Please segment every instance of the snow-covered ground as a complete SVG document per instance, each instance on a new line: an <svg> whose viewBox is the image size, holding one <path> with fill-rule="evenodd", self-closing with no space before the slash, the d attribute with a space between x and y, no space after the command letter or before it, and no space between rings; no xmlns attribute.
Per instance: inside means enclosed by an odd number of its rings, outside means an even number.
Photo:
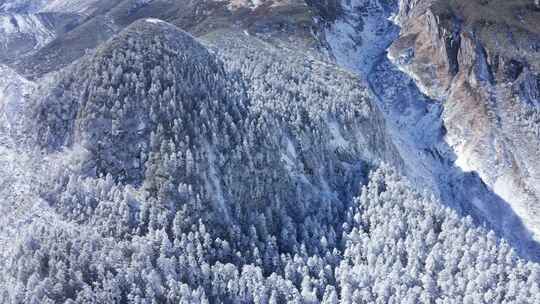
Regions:
<svg viewBox="0 0 540 304"><path fill-rule="evenodd" d="M94 3L98 2L100 0L54 0L50 1L46 1L48 2L40 11L47 12L64 12L86 14L91 13L88 11Z"/></svg>
<svg viewBox="0 0 540 304"><path fill-rule="evenodd" d="M100 0L10 0L5 3L0 5L0 13L22 13L27 14L43 12L52 12L73 13L88 14L90 13L89 9ZM143 1L149 2L149 0L145 0Z"/></svg>
<svg viewBox="0 0 540 304"><path fill-rule="evenodd" d="M51 27L51 25L47 23L46 16L35 14L0 14L0 49L8 50L17 44L25 46L25 49L38 49L44 46L55 38L55 34Z"/></svg>
<svg viewBox="0 0 540 304"><path fill-rule="evenodd" d="M14 71L0 64L0 215L0 265L0 269L5 257L12 255L13 243L18 240L29 225L37 222L45 225L64 226L68 225L72 227L77 224L64 221L40 195L40 190L42 186L43 176L47 176L57 169L66 166L60 164L68 163L71 154L63 153L59 159L56 155L47 157L29 149L20 142L20 136L23 111L28 104L27 100L36 84L23 78Z"/></svg>
<svg viewBox="0 0 540 304"><path fill-rule="evenodd" d="M8 250L13 247L6 243L15 239L20 228L32 221L39 220L49 221L45 216L54 215L53 211L48 213L43 212L45 204L37 194L38 185L36 177L37 167L36 158L31 156L23 149L19 149L17 141L12 134L19 126L21 113L25 104L25 98L34 85L6 67L0 65L0 215L0 252L8 255Z"/></svg>
<svg viewBox="0 0 540 304"><path fill-rule="evenodd" d="M342 66L351 70L360 72L360 76L367 75L377 61L383 51L387 48L389 43L393 40L392 36L397 35L397 28L391 24L390 20L386 17L388 9L386 6L378 1L368 0L353 0L351 1L344 1L341 5L344 11L343 17L339 19L326 30L327 42L331 45L333 53L337 62Z"/></svg>
<svg viewBox="0 0 540 304"><path fill-rule="evenodd" d="M49 0L10 0L0 5L0 12L15 13L33 13L38 11L46 5Z"/></svg>
<svg viewBox="0 0 540 304"><path fill-rule="evenodd" d="M0 145L8 145L7 137L15 127L16 128L21 121L21 116L25 103L26 98L34 88L35 84L18 75L15 71L3 65L0 65L0 136L5 137L0 143Z"/></svg>
<svg viewBox="0 0 540 304"><path fill-rule="evenodd" d="M154 24L166 23L165 22L165 21L159 19L153 18L149 18L144 21Z"/></svg>

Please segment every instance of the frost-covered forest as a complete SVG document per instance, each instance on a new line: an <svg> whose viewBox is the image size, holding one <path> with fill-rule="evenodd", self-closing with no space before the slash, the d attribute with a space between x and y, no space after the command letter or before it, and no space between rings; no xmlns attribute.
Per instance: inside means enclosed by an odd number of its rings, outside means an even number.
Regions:
<svg viewBox="0 0 540 304"><path fill-rule="evenodd" d="M92 53L46 81L25 109L23 127L9 132L26 134L27 157L17 156L11 166L32 169L33 174L19 174L0 180L5 186L0 201L5 206L41 204L34 215L14 224L15 213L0 218L4 234L12 235L9 246L0 246L0 302L5 303L366 303L540 303L540 265L522 259L507 242L489 230L447 208L428 192L419 192L398 172L401 165L380 113L354 75L337 67L267 44L254 38L225 32L202 43L171 25L154 20L138 22ZM4 150L0 162L10 160L7 155L19 150ZM25 192L24 200L7 192Z"/></svg>
<svg viewBox="0 0 540 304"><path fill-rule="evenodd" d="M93 223L68 225L30 224L21 236L12 257L3 262L2 282L11 288L2 297L8 303L307 303L536 303L539 299L540 266L520 260L505 242L500 242L494 235L474 226L469 219L461 219L453 212L420 194L410 190L410 185L386 166L370 173L370 181L362 190L361 195L352 201L340 224L341 235L326 231L310 232L316 225L308 217L302 221L289 220L281 229L277 229L259 212L257 222L216 238L216 231L201 220L191 225L184 212L178 210L171 221L144 219L143 213L155 214L164 212L153 206L133 213L131 206L137 203L131 190L114 186L111 179L81 183L81 188L69 190L73 200L61 204L74 204L76 193L91 193L103 201L92 210Z"/></svg>

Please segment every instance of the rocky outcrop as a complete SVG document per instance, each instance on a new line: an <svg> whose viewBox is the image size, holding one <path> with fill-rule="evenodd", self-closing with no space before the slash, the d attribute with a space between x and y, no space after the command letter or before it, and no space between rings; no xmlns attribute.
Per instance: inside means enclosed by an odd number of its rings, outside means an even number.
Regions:
<svg viewBox="0 0 540 304"><path fill-rule="evenodd" d="M530 4L510 6L497 2L465 1L455 1L449 4L444 1L419 1L401 0L400 11L395 20L401 27L400 36L389 49L389 58L413 78L424 92L444 105L443 119L447 130L446 139L456 152L456 164L465 171L476 171L494 192L508 202L527 228L533 233L536 240L540 240L540 180L538 147L540 143L539 123L540 83L540 34L536 23L540 18L540 13L531 9ZM519 27L515 18L521 19ZM497 11L493 5L499 5Z"/></svg>

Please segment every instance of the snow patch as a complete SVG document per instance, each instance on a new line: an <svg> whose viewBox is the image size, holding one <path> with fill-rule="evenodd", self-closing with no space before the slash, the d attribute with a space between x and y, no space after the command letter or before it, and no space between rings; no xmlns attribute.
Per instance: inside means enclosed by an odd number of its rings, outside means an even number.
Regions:
<svg viewBox="0 0 540 304"><path fill-rule="evenodd" d="M447 135L446 140L452 148L455 154L456 154L456 158L454 164L458 167L465 172L470 172L475 171L476 166L474 164L471 153L465 149L465 145L457 138L454 138Z"/></svg>
<svg viewBox="0 0 540 304"><path fill-rule="evenodd" d="M335 122L329 122L328 124L329 130L332 136L331 145L335 147L345 147L349 145L349 143L342 135L339 125Z"/></svg>
<svg viewBox="0 0 540 304"><path fill-rule="evenodd" d="M349 2L345 1L341 3L345 13L343 19L338 20L326 30L326 37L338 64L353 71L361 71L360 76L365 76L372 68L381 54L386 48L388 44L388 37L396 34L395 28L385 15L387 10L377 1L365 0L353 0ZM360 15L359 11L368 11Z"/></svg>
<svg viewBox="0 0 540 304"><path fill-rule="evenodd" d="M296 165L297 154L293 143L290 138L286 137L286 150L281 152L281 161L285 163L285 167L289 173L292 173Z"/></svg>
<svg viewBox="0 0 540 304"><path fill-rule="evenodd" d="M206 143L205 148L207 152L208 160L209 171L207 183L207 189L212 189L214 197L215 200L219 209L221 209L224 215L227 222L229 222L230 218L223 193L220 180L219 175L215 167L215 155L212 146L208 143Z"/></svg>
<svg viewBox="0 0 540 304"><path fill-rule="evenodd" d="M22 119L21 117L23 110L26 105L26 97L30 94L34 87L34 83L29 81L22 77L12 70L0 64L0 132L5 136L10 133L11 130L15 128L20 124Z"/></svg>
<svg viewBox="0 0 540 304"><path fill-rule="evenodd" d="M165 24L166 22L162 20L154 18L149 18L144 20L146 21L146 22L154 24Z"/></svg>
<svg viewBox="0 0 540 304"><path fill-rule="evenodd" d="M540 218L533 213L534 207L529 204L529 198L525 195L521 194L520 191L515 191L521 187L519 186L511 176L503 175L497 178L493 186L493 191L504 200L507 202L512 202L511 208L518 216L531 233L534 240L539 241L540 239Z"/></svg>
<svg viewBox="0 0 540 304"><path fill-rule="evenodd" d="M78 13L86 15L91 15L90 7L98 8L94 4L101 0L53 0L48 2L46 5L41 11L46 12L61 12Z"/></svg>
<svg viewBox="0 0 540 304"><path fill-rule="evenodd" d="M227 8L232 11L238 10L241 9L249 9L253 10L268 2L268 0L230 0L227 5ZM276 7L284 5L288 3L288 0L275 0L270 3L269 7ZM222 0L218 0L219 3Z"/></svg>
<svg viewBox="0 0 540 304"><path fill-rule="evenodd" d="M34 49L41 48L56 37L55 33L49 29L49 28L42 20L39 15L31 14L25 15L15 14L13 15L0 15L0 44L5 46L14 39L19 39L22 37L26 37L26 39L33 39L35 42Z"/></svg>

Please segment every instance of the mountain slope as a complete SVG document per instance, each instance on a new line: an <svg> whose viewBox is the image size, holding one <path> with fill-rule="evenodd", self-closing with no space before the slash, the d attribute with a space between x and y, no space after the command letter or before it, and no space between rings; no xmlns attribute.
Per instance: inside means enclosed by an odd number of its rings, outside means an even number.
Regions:
<svg viewBox="0 0 540 304"><path fill-rule="evenodd" d="M76 23L79 19L78 15L59 13L41 13L37 14L0 14L0 62L13 62L15 59L38 50L54 39L59 35L63 34L70 25Z"/></svg>
<svg viewBox="0 0 540 304"><path fill-rule="evenodd" d="M538 109L540 98L538 83L540 73L538 48L540 41L538 22L540 13L534 9L532 1L449 1L423 1L415 5L409 1L401 1L401 13L397 19L402 28L399 39L395 41L389 51L389 55L402 69L413 77L426 94L442 102L444 106L443 118L447 132L446 139L456 153L456 164L466 171L476 171L486 184L498 195L508 203L537 241L540 225L538 218L540 193L538 187L539 176L537 171L540 161L537 148L540 138L538 134Z"/></svg>
<svg viewBox="0 0 540 304"><path fill-rule="evenodd" d="M379 110L353 74L245 34L227 31L205 36L204 44L169 24L154 18L136 22L97 50L51 79L31 100L22 132L27 132L27 143L0 154L0 162L9 163L10 175L0 175L6 193L1 193L4 228L0 233L2 252L0 282L3 303L62 302L168 302L211 303L306 302L342 303L446 300L457 301L534 299L538 285L538 265L521 261L506 243L442 205L412 190L412 186L387 166L377 169L382 158L402 165ZM478 277L467 290L459 284L468 275ZM41 148L33 152L36 141Z"/></svg>
<svg viewBox="0 0 540 304"><path fill-rule="evenodd" d="M99 1L79 1L88 7L83 12L75 11L74 12L83 16L82 20L71 28L66 35L60 35L36 53L23 57L12 63L11 67L28 77L39 78L45 74L63 67L84 56L86 52L95 48L138 19L149 18L156 18L167 21L197 36L201 36L216 30L226 29L243 30L256 34L261 38L274 43L293 43L301 46L314 54L320 54L314 50L322 49L324 43L322 33L318 32L318 18L307 4L300 0L286 1L277 0L262 1L257 5L251 5L247 2L205 0L201 1L175 1L163 0L145 1L135 0L109 1L101 0ZM71 7L70 2L58 1L60 7ZM50 11L73 12L72 10L50 8ZM317 1L312 1L310 5L321 4Z"/></svg>
<svg viewBox="0 0 540 304"><path fill-rule="evenodd" d="M477 172L461 165L464 155L455 146L453 134L449 130L453 127L445 117L449 109L448 104L436 100L434 95L429 95L425 82L418 80L414 73L409 72L405 61L412 56L424 55L420 61L409 66L414 67L422 64L428 67L433 67L432 60L440 60L439 56L431 56L428 50L444 52L446 44L436 45L431 44L440 41L429 35L418 38L414 35L407 36L407 26L401 29L392 23L402 20L404 14L410 13L411 22L422 20L414 14L434 2L427 1L411 2L358 0L342 4L343 14L325 30L331 52L336 58L337 63L355 72L367 82L375 103L384 115L389 131L403 161L402 173L408 176L415 183L416 187L429 189L445 204L465 216L470 214L476 222L489 227L508 240L522 253L533 258L538 256L539 248L538 242L534 240L533 227L522 222L531 215L524 215L508 198L492 188L492 184L481 171ZM416 51L403 47L403 53L396 58L394 51L412 38L423 45ZM424 23L418 23L417 29L426 30L439 24L436 18ZM444 79L427 73L425 79L434 82ZM488 160L493 158L485 156Z"/></svg>
<svg viewBox="0 0 540 304"><path fill-rule="evenodd" d="M424 17L436 28L445 25L443 14L433 19L416 13L422 7L435 12L435 1L354 0L349 2L289 1L125 1L52 1L46 4L80 13L82 22L31 53L0 67L0 205L0 303L482 303L535 303L540 301L540 273L538 243L531 238L529 222L521 223L522 214L484 183L485 175L463 171L461 151L448 143L460 124L446 116L454 110L452 100L438 101L429 86L411 70L420 69L423 47L402 53L397 48L407 43L405 22L419 21L414 29L425 30ZM488 75L481 60L468 67L458 60L457 74ZM454 43L451 39L440 51L453 58ZM415 43L439 43L437 39L416 38ZM428 55L444 66L446 59ZM459 58L484 58L465 55L465 47ZM36 77L32 83L19 74ZM182 25L190 34L172 24Z"/></svg>
<svg viewBox="0 0 540 304"><path fill-rule="evenodd" d="M165 207L157 212L170 220L179 207L194 210L209 209L200 217L223 230L219 234L233 232L235 224L255 221L258 211L275 220L271 227L279 236L279 223L292 221L287 212L294 215L293 222L314 221L318 230L339 230L339 216L331 216L344 212L347 203L357 191L359 182L364 178L365 170L383 158L397 162L378 110L372 106L352 75L311 59L304 59L293 52L287 58L277 57L279 51L259 40L232 33L220 35L231 39L223 42L220 54L227 62L226 66L190 36L159 20L148 19L132 25L97 51L60 75L58 82L49 91L41 92L31 115L33 122L29 131L41 146L57 157L70 159L72 154L84 157L80 174L89 178L108 177L119 183L140 187L149 207L155 204ZM56 205L60 213L72 212L74 202ZM280 244L288 243L290 236L283 231L283 238L277 238ZM278 74L295 83L287 89ZM231 57L233 53L247 59L243 64ZM247 48L225 49L232 44L245 44ZM64 192L60 175L60 184L49 186ZM328 207L333 211L323 215L317 211ZM184 205L177 204L186 199L186 195L191 198ZM282 208L269 208L277 204Z"/></svg>

